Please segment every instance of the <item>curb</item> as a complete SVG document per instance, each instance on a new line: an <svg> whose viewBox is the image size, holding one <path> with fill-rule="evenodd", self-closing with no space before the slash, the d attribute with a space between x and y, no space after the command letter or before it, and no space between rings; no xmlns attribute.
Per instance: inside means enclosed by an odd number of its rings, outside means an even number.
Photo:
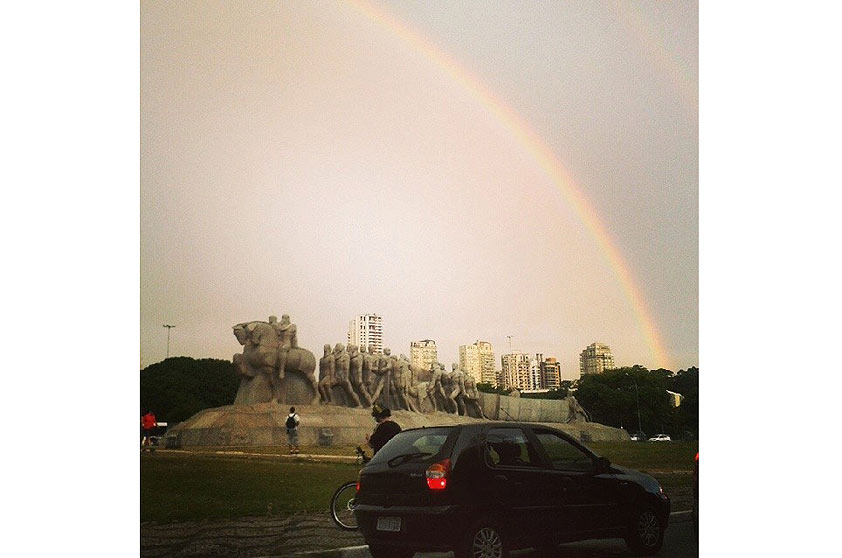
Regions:
<svg viewBox="0 0 842 558"><path fill-rule="evenodd" d="M295 556L305 558L344 558L351 555L352 553L361 551L368 548L367 544L358 546L346 547L334 549L330 549L304 552L295 554ZM692 518L692 510L683 510L669 513L671 522L678 521L686 521ZM266 556L261 558L274 558Z"/></svg>
<svg viewBox="0 0 842 558"><path fill-rule="evenodd" d="M332 461L336 462L357 463L359 458L357 456L310 454L273 454L252 452L233 450L195 450L173 449L166 449L165 453L176 453L196 455L217 456L251 457L269 459L304 460Z"/></svg>

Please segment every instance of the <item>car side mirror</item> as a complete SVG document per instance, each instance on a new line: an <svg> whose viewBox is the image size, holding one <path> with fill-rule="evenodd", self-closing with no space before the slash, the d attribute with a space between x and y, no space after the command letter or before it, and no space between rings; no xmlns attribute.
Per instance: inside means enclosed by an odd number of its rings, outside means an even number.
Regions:
<svg viewBox="0 0 842 558"><path fill-rule="evenodd" d="M598 457L596 463L596 473L602 473L606 472L610 470L611 464L609 459L605 457Z"/></svg>

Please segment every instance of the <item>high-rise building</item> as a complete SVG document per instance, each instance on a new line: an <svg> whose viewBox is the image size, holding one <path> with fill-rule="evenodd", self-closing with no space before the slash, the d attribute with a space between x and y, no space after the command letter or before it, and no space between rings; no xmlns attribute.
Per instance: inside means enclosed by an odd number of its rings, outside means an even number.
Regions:
<svg viewBox="0 0 842 558"><path fill-rule="evenodd" d="M356 316L350 321L347 339L348 344L353 344L359 347L367 347L374 344L376 354L382 354L383 350L382 323L382 317L375 314L362 314Z"/></svg>
<svg viewBox="0 0 842 558"><path fill-rule="evenodd" d="M587 374L598 374L606 370L614 368L614 360L609 346L599 343L593 343L580 353L580 375L583 376Z"/></svg>
<svg viewBox="0 0 842 558"><path fill-rule="evenodd" d="M544 379L543 378L543 354L536 353L535 358L530 360L530 374L529 378L530 390L540 390L546 388Z"/></svg>
<svg viewBox="0 0 842 558"><path fill-rule="evenodd" d="M541 374L542 380L544 383L542 387L547 389L554 390L560 388L561 376L561 364L555 357L548 357L542 361L541 369L542 368Z"/></svg>
<svg viewBox="0 0 842 558"><path fill-rule="evenodd" d="M520 352L513 352L511 353L502 355L503 387L507 389L513 388L520 390L528 390L533 389L531 386L530 361L531 360L528 354Z"/></svg>
<svg viewBox="0 0 842 558"><path fill-rule="evenodd" d="M486 383L495 386L499 386L499 381L495 372L494 353L492 343L477 340L474 344L459 346L459 365L461 369L473 376L476 382L481 383Z"/></svg>
<svg viewBox="0 0 842 558"><path fill-rule="evenodd" d="M425 339L425 340L411 342L410 353L410 357L411 363L425 371L429 371L432 365L438 362L437 348L434 340Z"/></svg>

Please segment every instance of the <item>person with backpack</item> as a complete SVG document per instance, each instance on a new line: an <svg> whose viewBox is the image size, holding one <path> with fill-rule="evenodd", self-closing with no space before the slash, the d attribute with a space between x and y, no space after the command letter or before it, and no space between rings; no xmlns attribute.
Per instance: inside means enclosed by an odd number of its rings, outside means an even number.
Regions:
<svg viewBox="0 0 842 558"><path fill-rule="evenodd" d="M295 454L299 453L299 445L298 430L300 421L294 407L290 407L288 416L285 424L287 433L289 450L290 454Z"/></svg>

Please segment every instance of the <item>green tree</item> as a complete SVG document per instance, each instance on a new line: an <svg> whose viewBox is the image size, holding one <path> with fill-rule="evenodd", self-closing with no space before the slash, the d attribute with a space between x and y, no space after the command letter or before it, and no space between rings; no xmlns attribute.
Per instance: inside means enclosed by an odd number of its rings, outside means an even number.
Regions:
<svg viewBox="0 0 842 558"><path fill-rule="evenodd" d="M140 394L141 414L149 410L154 411L159 421L167 422L171 425L183 421L203 409L233 404L240 381L230 361L215 359L195 359L188 357L173 357L140 370Z"/></svg>
<svg viewBox="0 0 842 558"><path fill-rule="evenodd" d="M631 432L637 431L639 422L645 432L652 434L663 432L672 433L675 429L675 411L672 407L667 393L671 372L663 369L651 372L641 365L607 370L600 374L586 375L581 378L575 395L584 408L590 412L593 420L611 426L622 427Z"/></svg>
<svg viewBox="0 0 842 558"><path fill-rule="evenodd" d="M676 409L675 416L676 421L675 423L676 433L680 436L686 436L687 433L694 437L698 437L699 421L699 371L697 367L692 367L687 370L682 370L678 372L672 380L670 390L682 394L684 398L680 406Z"/></svg>
<svg viewBox="0 0 842 558"><path fill-rule="evenodd" d="M506 395L511 393L512 389L505 389L502 387L496 387L489 383L483 383L481 382L476 384L478 391L485 393L497 394Z"/></svg>

